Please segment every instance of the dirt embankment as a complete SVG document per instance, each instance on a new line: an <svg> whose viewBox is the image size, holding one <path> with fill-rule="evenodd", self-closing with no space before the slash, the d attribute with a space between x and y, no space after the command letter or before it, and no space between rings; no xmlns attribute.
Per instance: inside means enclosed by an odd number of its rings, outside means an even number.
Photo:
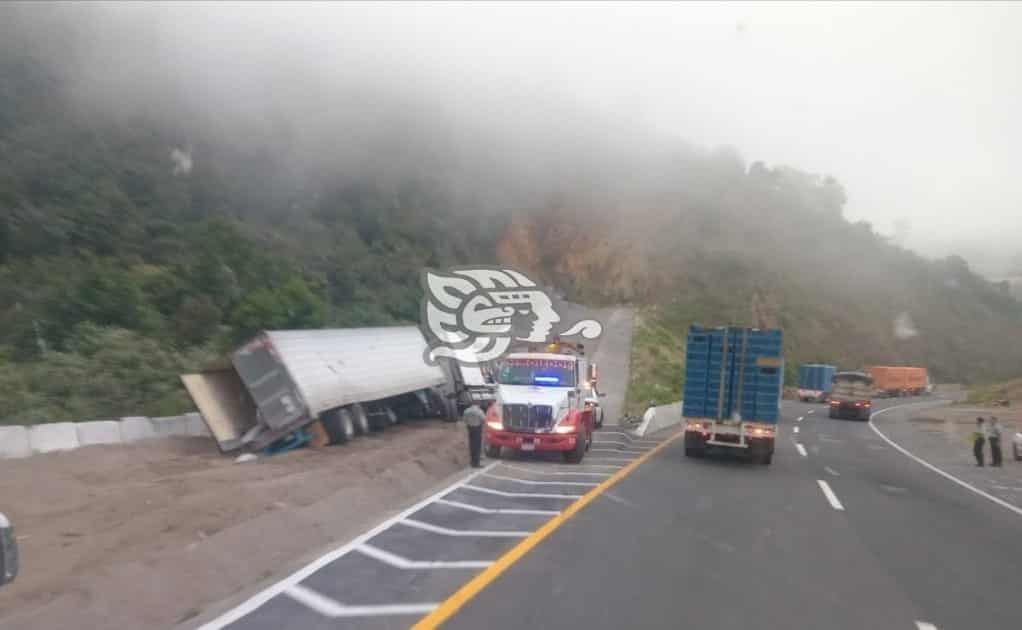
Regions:
<svg viewBox="0 0 1022 630"><path fill-rule="evenodd" d="M22 559L19 580L0 591L0 629L81 628L127 629L168 627L198 615L203 609L288 568L311 550L349 539L467 464L463 428L433 420L394 427L384 433L322 450L303 450L240 465L218 453L210 440L195 438L166 439L133 445L89 447L70 452L0 462L0 507L15 523Z"/></svg>
<svg viewBox="0 0 1022 630"><path fill-rule="evenodd" d="M1018 408L989 407L964 404L930 409L918 413L911 418L912 424L919 429L934 434L940 434L948 443L962 448L965 453L971 444L973 433L976 429L976 417L988 419L992 416L997 417L1002 433L1002 448L1010 455L1011 441L1015 431L1022 431L1022 409Z"/></svg>

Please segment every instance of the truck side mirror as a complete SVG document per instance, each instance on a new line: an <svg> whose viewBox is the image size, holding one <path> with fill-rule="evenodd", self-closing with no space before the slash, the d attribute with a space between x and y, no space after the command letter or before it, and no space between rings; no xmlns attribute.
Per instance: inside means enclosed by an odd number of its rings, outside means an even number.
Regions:
<svg viewBox="0 0 1022 630"><path fill-rule="evenodd" d="M17 575L18 569L18 556L15 536L13 527L8 519L0 512L0 586L13 581Z"/></svg>

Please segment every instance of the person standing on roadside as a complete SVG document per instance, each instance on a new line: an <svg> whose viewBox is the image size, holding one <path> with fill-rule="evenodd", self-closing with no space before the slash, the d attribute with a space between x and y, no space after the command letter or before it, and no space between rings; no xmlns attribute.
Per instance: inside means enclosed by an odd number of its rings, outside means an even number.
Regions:
<svg viewBox="0 0 1022 630"><path fill-rule="evenodd" d="M991 452L991 467L1002 467L1001 431L997 417L991 416L988 423L987 433Z"/></svg>
<svg viewBox="0 0 1022 630"><path fill-rule="evenodd" d="M984 467L984 446L986 434L984 423L984 419L981 417L977 417L976 422L976 428L973 434L973 452L976 459L976 465L980 467Z"/></svg>
<svg viewBox="0 0 1022 630"><path fill-rule="evenodd" d="M475 468L481 467L480 457L481 457L483 426L485 419L485 414L481 408L476 404L472 404L463 412L463 419L467 428L471 466Z"/></svg>

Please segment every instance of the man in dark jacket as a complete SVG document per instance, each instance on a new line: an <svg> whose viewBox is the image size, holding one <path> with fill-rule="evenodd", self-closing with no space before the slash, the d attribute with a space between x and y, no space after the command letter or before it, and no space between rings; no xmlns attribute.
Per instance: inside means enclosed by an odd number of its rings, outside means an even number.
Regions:
<svg viewBox="0 0 1022 630"><path fill-rule="evenodd" d="M467 408L463 414L463 419L467 427L469 446L471 466L475 468L481 467L480 459L481 455L483 428L485 420L485 413L478 405L474 404Z"/></svg>
<svg viewBox="0 0 1022 630"><path fill-rule="evenodd" d="M981 417L977 417L976 422L976 428L973 434L973 452L978 466L980 467L984 466L984 446L986 434L984 423L984 419Z"/></svg>

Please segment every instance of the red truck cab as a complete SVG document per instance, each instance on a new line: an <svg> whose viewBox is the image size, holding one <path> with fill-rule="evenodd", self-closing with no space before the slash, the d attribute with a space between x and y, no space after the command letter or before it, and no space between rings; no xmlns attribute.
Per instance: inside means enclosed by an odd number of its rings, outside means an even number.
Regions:
<svg viewBox="0 0 1022 630"><path fill-rule="evenodd" d="M592 435L598 422L602 424L602 412L595 384L595 365L591 368L584 356L570 354L568 344L552 344L543 352L527 352L511 354L499 364L496 376L496 398L488 409L484 437L487 457L498 458L504 448L527 452L561 452L566 461L574 463L581 461L592 442Z"/></svg>

